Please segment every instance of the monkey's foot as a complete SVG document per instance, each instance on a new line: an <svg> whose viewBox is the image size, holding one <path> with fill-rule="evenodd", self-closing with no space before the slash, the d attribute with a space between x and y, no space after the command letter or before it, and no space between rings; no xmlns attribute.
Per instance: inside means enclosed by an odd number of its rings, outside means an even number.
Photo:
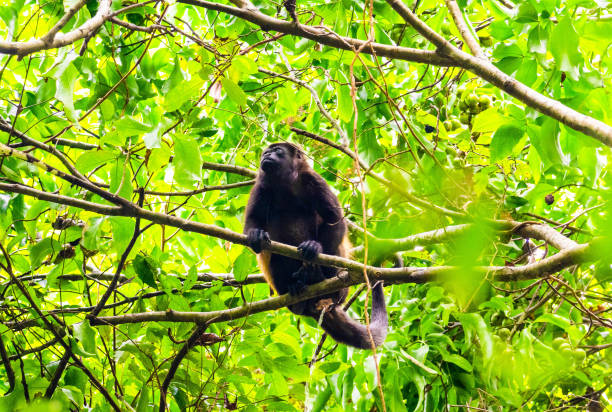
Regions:
<svg viewBox="0 0 612 412"><path fill-rule="evenodd" d="M314 240L303 241L298 247L298 250L301 254L304 259L309 260L314 260L322 251L322 247L320 243Z"/></svg>
<svg viewBox="0 0 612 412"><path fill-rule="evenodd" d="M288 286L288 293L293 296L298 295L303 292L306 287L306 275L308 275L304 272L303 267L291 275L291 282Z"/></svg>

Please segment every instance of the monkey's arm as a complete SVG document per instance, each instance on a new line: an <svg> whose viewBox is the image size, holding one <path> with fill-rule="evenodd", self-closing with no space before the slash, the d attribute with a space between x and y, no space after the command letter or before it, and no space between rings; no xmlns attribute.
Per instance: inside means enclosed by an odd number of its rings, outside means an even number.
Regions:
<svg viewBox="0 0 612 412"><path fill-rule="evenodd" d="M270 238L265 226L270 199L268 194L256 183L251 192L245 214L245 223L243 232L247 235L247 241L248 245L257 255L258 264L267 282L274 291L276 291L272 278L270 270L270 253L264 250L262 250L266 244L270 244Z"/></svg>
<svg viewBox="0 0 612 412"><path fill-rule="evenodd" d="M256 184L253 188L249 198L245 214L245 219L244 232L247 236L247 240L248 246L252 248L255 253L260 253L266 244L270 244L270 239L265 227L270 198L268 193L262 189L260 185Z"/></svg>

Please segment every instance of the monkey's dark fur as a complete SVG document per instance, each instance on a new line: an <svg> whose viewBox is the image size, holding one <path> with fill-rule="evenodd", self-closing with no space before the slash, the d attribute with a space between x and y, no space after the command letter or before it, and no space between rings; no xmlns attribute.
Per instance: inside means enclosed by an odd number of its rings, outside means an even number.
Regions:
<svg viewBox="0 0 612 412"><path fill-rule="evenodd" d="M283 3L284 6L291 18L294 22L298 23L298 20L296 12L296 0L284 0Z"/></svg>
<svg viewBox="0 0 612 412"><path fill-rule="evenodd" d="M244 231L247 235L249 245L258 255L258 262L268 282L277 293L299 294L305 287L336 275L339 269L315 265L265 251L265 244L272 240L296 246L306 260L313 260L320 253L347 257L350 245L346 236L346 225L339 202L325 181L308 165L300 148L290 143L277 143L271 145L263 152L256 182L251 192L247 208ZM336 341L364 349L371 348L371 341L366 327L348 316L341 306L349 290L344 289L339 291L291 305L289 309L295 314L309 316L319 320L322 311L326 311L320 326ZM382 282L373 287L370 331L374 342L377 347L385 340L388 322Z"/></svg>

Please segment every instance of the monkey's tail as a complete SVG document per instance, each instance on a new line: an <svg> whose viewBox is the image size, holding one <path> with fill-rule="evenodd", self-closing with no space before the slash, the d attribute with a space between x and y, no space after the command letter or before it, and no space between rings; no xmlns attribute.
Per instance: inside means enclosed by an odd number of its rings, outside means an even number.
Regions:
<svg viewBox="0 0 612 412"><path fill-rule="evenodd" d="M334 307L331 311L325 314L322 321L321 326L332 338L338 342L353 346L362 349L372 349L372 340L375 346L381 345L386 339L388 323L386 307L383 290L383 282L381 281L376 284L372 290L372 314L369 328L371 333L368 333L367 327L353 319L339 306Z"/></svg>

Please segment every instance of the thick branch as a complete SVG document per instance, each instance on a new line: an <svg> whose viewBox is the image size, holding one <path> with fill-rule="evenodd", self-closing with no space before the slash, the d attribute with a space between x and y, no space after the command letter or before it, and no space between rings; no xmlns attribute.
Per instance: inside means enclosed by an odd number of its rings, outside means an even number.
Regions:
<svg viewBox="0 0 612 412"><path fill-rule="evenodd" d="M399 251L406 251L418 245L422 246L443 243L451 239L455 239L469 231L473 226L473 224L462 224L460 225L454 225L397 239L383 239L370 235L371 248L375 250L377 254L387 256ZM512 221L497 220L491 222L494 230L502 232L505 231L511 231L524 238L531 238L544 241L559 250L572 248L577 246L578 244L552 228L546 225L529 222L524 223ZM358 253L362 251L363 247L359 246L352 250L353 253Z"/></svg>
<svg viewBox="0 0 612 412"><path fill-rule="evenodd" d="M368 43L362 40L340 36L326 28L309 26L273 18L262 13L252 7L239 8L203 0L179 0L179 2L225 13L241 18L257 25L266 31L274 31L306 38L328 46L350 51L361 49L361 53L368 54L374 54L378 56L423 63L434 64L440 66L454 66L453 61L441 56L435 52L377 43Z"/></svg>
<svg viewBox="0 0 612 412"><path fill-rule="evenodd" d="M198 233L215 237L235 243L247 246L246 236L227 229L211 225L191 221L174 216L148 210L133 204L128 208L104 206L59 195L45 194L44 198L36 195L46 193L28 187L16 184L5 184L0 182L0 189L21 193L58 203L68 198L73 205L78 204L82 209L96 212L105 207L116 216L137 217L162 225L177 227L183 230ZM574 248L574 242L550 228L546 228L544 225L528 224L519 224L512 222L497 221L502 229L521 231L521 235L538 239L546 240L558 249ZM354 273L363 273L364 267L361 263L337 256L321 254L313 261L319 264L344 268ZM297 259L303 259L296 247L273 241L267 249L271 252ZM365 268L367 273L376 277L380 274L380 270L390 270L371 266ZM403 242L413 242L413 239L407 238ZM405 272L410 273L410 268L404 268Z"/></svg>
<svg viewBox="0 0 612 412"><path fill-rule="evenodd" d="M594 245L584 244L560 252L539 262L519 267L485 267L463 268L445 266L424 268L417 267L395 268L371 268L370 275L377 280L384 280L386 284L397 283L422 283L456 276L459 272L471 269L485 275L490 279L502 281L513 281L531 279L547 276L574 265L591 261L596 259L593 253ZM287 294L255 302L239 307L213 312L180 312L171 310L155 312L136 313L117 316L99 317L91 320L92 325L119 324L158 321L209 323L224 322L248 316L260 312L278 309L308 299L326 294L343 288L364 282L362 272L358 271L355 276L340 276L309 286L300 296L291 296Z"/></svg>
<svg viewBox="0 0 612 412"><path fill-rule="evenodd" d="M52 42L56 35L81 8L86 4L87 0L79 0L71 7L70 7L60 19L48 33L41 37L41 40L45 43Z"/></svg>
<svg viewBox="0 0 612 412"><path fill-rule="evenodd" d="M110 12L111 0L103 0L99 2L99 7L97 13L90 19L74 30L67 33L55 32L61 28L67 21L64 16L52 30L40 39L34 39L23 42L0 41L0 53L22 56L39 51L44 50L62 47L73 43L90 35L100 28L105 21L110 17ZM72 9L65 14L70 18L73 12ZM79 2L77 5L84 2ZM78 8L73 11L76 12Z"/></svg>
<svg viewBox="0 0 612 412"><path fill-rule="evenodd" d="M39 199L48 201L53 203L76 207L85 210L91 211L102 215L113 216L121 216L125 214L121 207L104 205L97 203L82 200L67 196L42 191L17 183L5 183L0 181L0 190L12 193L19 193Z"/></svg>
<svg viewBox="0 0 612 412"><path fill-rule="evenodd" d="M473 56L460 50L434 31L415 15L402 0L386 0L402 17L409 24L418 32L437 47L437 51L442 55L446 56L460 66L484 79L522 102L538 111L559 121L569 127L592 137L606 145L612 147L612 127L602 122L568 107L558 101L545 96L537 92L509 76L494 66L489 62Z"/></svg>

